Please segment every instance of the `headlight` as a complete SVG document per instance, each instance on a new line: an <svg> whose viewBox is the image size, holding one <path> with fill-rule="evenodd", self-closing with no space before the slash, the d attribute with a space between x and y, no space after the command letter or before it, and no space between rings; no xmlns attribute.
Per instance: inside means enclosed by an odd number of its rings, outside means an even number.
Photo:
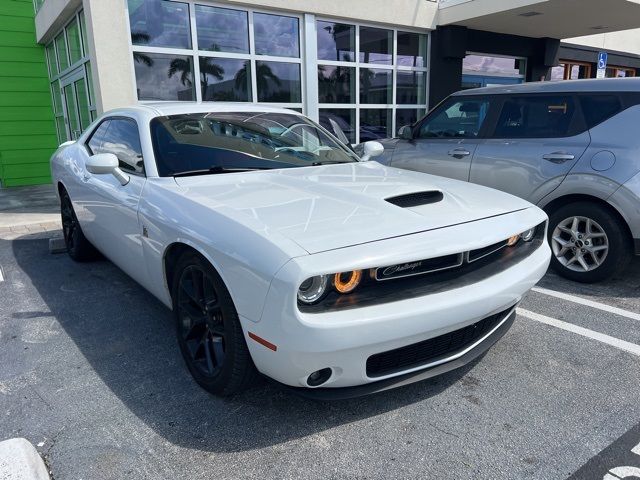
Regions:
<svg viewBox="0 0 640 480"><path fill-rule="evenodd" d="M337 291L342 294L350 293L359 285L362 278L362 270L357 270L349 272L338 273L334 275L334 286Z"/></svg>
<svg viewBox="0 0 640 480"><path fill-rule="evenodd" d="M322 275L313 277L306 280L300 285L297 296L299 301L306 304L313 304L322 298L327 290L328 280L327 275Z"/></svg>
<svg viewBox="0 0 640 480"><path fill-rule="evenodd" d="M534 227L520 234L520 239L521 237L523 241L527 242L531 241L534 237L535 236L536 228Z"/></svg>
<svg viewBox="0 0 640 480"><path fill-rule="evenodd" d="M510 247L515 245L518 241L520 239L520 235L516 235L509 237L506 244Z"/></svg>

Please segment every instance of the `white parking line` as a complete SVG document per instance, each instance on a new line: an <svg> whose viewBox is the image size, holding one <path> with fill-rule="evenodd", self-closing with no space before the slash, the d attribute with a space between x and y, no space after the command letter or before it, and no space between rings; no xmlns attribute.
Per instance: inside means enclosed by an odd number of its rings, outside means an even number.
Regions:
<svg viewBox="0 0 640 480"><path fill-rule="evenodd" d="M555 297L561 299L580 304L628 318L640 321L640 314L601 303L590 300L584 298L539 287L534 287L532 291Z"/></svg>
<svg viewBox="0 0 640 480"><path fill-rule="evenodd" d="M530 319L567 331L578 334L585 337L593 339L636 355L640 357L640 346L614 337L591 330L566 322L520 308L516 309L517 314Z"/></svg>

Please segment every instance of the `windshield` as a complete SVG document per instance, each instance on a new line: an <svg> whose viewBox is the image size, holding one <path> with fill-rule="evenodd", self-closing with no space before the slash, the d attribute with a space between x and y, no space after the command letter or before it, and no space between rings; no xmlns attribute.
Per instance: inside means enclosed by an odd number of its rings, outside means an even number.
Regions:
<svg viewBox="0 0 640 480"><path fill-rule="evenodd" d="M359 161L357 156L333 138L322 128L305 117L292 113L226 112L222 113L197 113L154 118L151 123L151 134L159 175L164 176L216 173L257 169L285 168Z"/></svg>

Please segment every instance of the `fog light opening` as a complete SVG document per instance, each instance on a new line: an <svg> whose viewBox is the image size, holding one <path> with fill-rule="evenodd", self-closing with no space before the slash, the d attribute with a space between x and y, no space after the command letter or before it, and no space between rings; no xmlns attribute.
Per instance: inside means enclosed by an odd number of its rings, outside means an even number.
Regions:
<svg viewBox="0 0 640 480"><path fill-rule="evenodd" d="M331 377L332 373L332 368L325 368L314 372L310 374L307 380L307 384L312 387L316 387L321 385L327 381Z"/></svg>

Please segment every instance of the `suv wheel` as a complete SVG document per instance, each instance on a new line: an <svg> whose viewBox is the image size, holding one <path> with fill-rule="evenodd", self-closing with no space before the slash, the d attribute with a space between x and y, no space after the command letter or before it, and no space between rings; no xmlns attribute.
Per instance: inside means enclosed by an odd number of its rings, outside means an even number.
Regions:
<svg viewBox="0 0 640 480"><path fill-rule="evenodd" d="M596 203L588 202L577 202L563 206L550 214L548 238L552 251L551 267L559 274L572 280L587 283L602 281L623 269L630 260L631 252L627 233L617 218L606 208Z"/></svg>

